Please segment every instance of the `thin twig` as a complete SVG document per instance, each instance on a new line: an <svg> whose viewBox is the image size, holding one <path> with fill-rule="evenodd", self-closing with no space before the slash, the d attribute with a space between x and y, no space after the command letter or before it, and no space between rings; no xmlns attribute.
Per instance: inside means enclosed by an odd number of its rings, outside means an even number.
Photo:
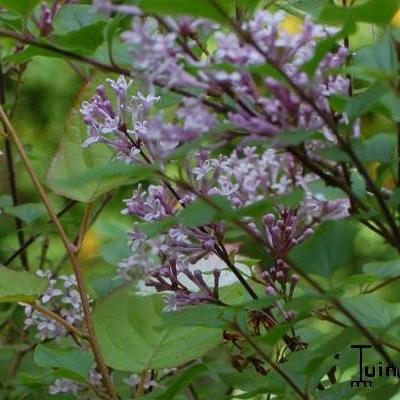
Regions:
<svg viewBox="0 0 400 400"><path fill-rule="evenodd" d="M280 367L252 338L243 331L237 323L234 323L232 327L240 333L246 340L269 365L287 382L296 393L298 397L304 400L308 400L309 398L308 394L302 390L290 376L284 371Z"/></svg>
<svg viewBox="0 0 400 400"><path fill-rule="evenodd" d="M43 270L44 267L46 262L48 249L49 249L49 240L48 236L45 236L41 247L41 251L39 264L38 268L39 270Z"/></svg>
<svg viewBox="0 0 400 400"><path fill-rule="evenodd" d="M41 235L42 234L38 234L30 236L24 243L23 243L21 247L17 249L14 253L5 260L2 264L6 266L8 265L16 258L26 249L36 241ZM64 207L61 211L57 213L57 217L59 218L67 212L73 207L77 204L77 202L73 200L68 203L66 207ZM53 221L49 220L48 222L49 224Z"/></svg>
<svg viewBox="0 0 400 400"><path fill-rule="evenodd" d="M130 70L116 65L111 65L103 63L93 58L87 57L81 55L38 40L34 38L23 35L16 32L0 29L0 37L8 37L23 43L55 53L90 65L102 71L119 74L143 81L147 81L145 78ZM226 113L228 111L232 111L231 107L227 105L221 105L205 99L200 99L204 104L214 109L218 112ZM196 97L196 94L172 86L169 90L185 97ZM155 81L154 84L160 87L166 87L162 82Z"/></svg>
<svg viewBox="0 0 400 400"><path fill-rule="evenodd" d="M9 139L5 137L5 151L9 185L12 201L13 207L18 206L19 203L16 177L11 143ZM14 218L15 221L17 237L20 247L24 243L25 239L25 234L24 234L22 221L17 217ZM5 106L6 99L5 94L5 89L4 78L1 59L0 60L0 105ZM24 251L20 253L21 263L25 270L29 270L29 265L27 253L24 249ZM7 136L7 129L3 125L6 136Z"/></svg>

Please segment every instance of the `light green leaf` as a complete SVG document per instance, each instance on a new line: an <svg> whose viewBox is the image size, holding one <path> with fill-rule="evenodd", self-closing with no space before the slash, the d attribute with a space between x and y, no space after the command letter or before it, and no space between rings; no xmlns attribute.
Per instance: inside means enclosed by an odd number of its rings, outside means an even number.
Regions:
<svg viewBox="0 0 400 400"><path fill-rule="evenodd" d="M27 224L31 224L32 223L39 218L47 214L45 206L41 203L27 203L13 207L9 207L5 209L5 212L10 215L14 216L18 218Z"/></svg>
<svg viewBox="0 0 400 400"><path fill-rule="evenodd" d="M217 345L221 340L220 330L205 328L167 328L163 326L161 315L165 305L161 295L141 296L135 293L134 286L130 285L113 293L98 304L94 311L93 315L97 336L107 364L111 367L120 370L139 372L146 370L173 367L198 358Z"/></svg>
<svg viewBox="0 0 400 400"><path fill-rule="evenodd" d="M129 178L144 179L155 175L157 171L156 168L149 165L133 165L112 161L104 165L96 166L78 175L70 177L65 180L58 180L56 181L59 186L69 189L84 187L90 183L107 181L110 180L117 179L122 182Z"/></svg>
<svg viewBox="0 0 400 400"><path fill-rule="evenodd" d="M83 381L86 381L90 370L93 366L94 362L93 356L91 352L72 347L68 348L61 348L60 345L40 344L35 348L34 357L35 363L41 367L54 368L63 370L68 372L70 376L72 376Z"/></svg>
<svg viewBox="0 0 400 400"><path fill-rule="evenodd" d="M42 294L43 291L47 288L48 284L47 280L42 279L37 276L25 271L15 271L2 266L0 266L0 302L10 302L29 301L33 301Z"/></svg>

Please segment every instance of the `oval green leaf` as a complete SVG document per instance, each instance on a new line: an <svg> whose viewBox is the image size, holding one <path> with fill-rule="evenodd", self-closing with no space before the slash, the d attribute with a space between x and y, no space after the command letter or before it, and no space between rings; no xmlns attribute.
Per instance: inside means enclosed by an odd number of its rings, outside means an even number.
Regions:
<svg viewBox="0 0 400 400"><path fill-rule="evenodd" d="M157 294L146 296L141 296L135 293L135 287L131 285L116 291L109 296L96 307L93 314L96 332L101 347L107 364L114 369L127 371L138 372L145 370L175 367L191 360L199 358L218 344L222 338L219 329L191 327L186 328L164 327L161 315L165 305L161 296Z"/></svg>

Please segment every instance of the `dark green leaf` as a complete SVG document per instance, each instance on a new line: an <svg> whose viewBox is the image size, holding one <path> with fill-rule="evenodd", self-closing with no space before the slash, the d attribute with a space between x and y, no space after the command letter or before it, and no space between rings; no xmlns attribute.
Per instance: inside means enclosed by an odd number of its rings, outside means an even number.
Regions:
<svg viewBox="0 0 400 400"><path fill-rule="evenodd" d="M0 6L4 7L7 10L12 11L24 17L26 17L31 13L34 8L40 1L41 0L0 0Z"/></svg>
<svg viewBox="0 0 400 400"><path fill-rule="evenodd" d="M360 67L363 72L362 78L369 73L373 79L377 76L384 74L388 77L392 76L397 73L398 64L395 44L392 37L386 34L383 38L376 43L365 47L357 51L354 57L353 63L356 67Z"/></svg>
<svg viewBox="0 0 400 400"><path fill-rule="evenodd" d="M384 301L375 293L373 293L350 298L341 299L342 301L352 314L356 316L359 321L365 326L385 329L394 321L398 319L400 315L400 311L397 304L388 303ZM343 320L347 319L343 316L337 317Z"/></svg>
<svg viewBox="0 0 400 400"><path fill-rule="evenodd" d="M368 274L373 275L384 278L400 276L400 259L396 259L394 260L368 263L363 266L363 271Z"/></svg>
<svg viewBox="0 0 400 400"><path fill-rule="evenodd" d="M311 238L307 239L304 243L294 249L291 254L292 259L306 272L324 276L327 277L331 276L334 271L345 263L353 253L353 246L356 230L355 226L348 221L339 220L341 221L330 221L326 222L319 227Z"/></svg>
<svg viewBox="0 0 400 400"><path fill-rule="evenodd" d="M183 391L194 379L208 372L207 367L203 364L195 364L185 369L172 379L168 384L167 388L163 390L161 389L157 389L151 393L142 397L142 400L168 400L175 399L177 395Z"/></svg>
<svg viewBox="0 0 400 400"><path fill-rule="evenodd" d="M198 0L194 2L178 0L140 0L139 5L145 12L170 15L190 15L196 17L204 17L224 23L226 20L222 14L215 8L210 0ZM220 0L216 3L224 10L223 12L229 14L232 9L234 9L234 3L229 0Z"/></svg>
<svg viewBox="0 0 400 400"><path fill-rule="evenodd" d="M380 100L388 91L388 87L383 82L379 82L366 90L362 93L356 96L350 98L347 103L346 112L350 120L354 120L369 111L370 111L373 106L377 104Z"/></svg>
<svg viewBox="0 0 400 400"><path fill-rule="evenodd" d="M399 8L399 0L386 0L383 8L380 0L370 0L360 5L355 4L353 7L341 7L333 5L328 5L323 8L319 16L319 21L330 24L341 24L344 22L352 21L356 22L364 22L379 25L385 25L389 23Z"/></svg>

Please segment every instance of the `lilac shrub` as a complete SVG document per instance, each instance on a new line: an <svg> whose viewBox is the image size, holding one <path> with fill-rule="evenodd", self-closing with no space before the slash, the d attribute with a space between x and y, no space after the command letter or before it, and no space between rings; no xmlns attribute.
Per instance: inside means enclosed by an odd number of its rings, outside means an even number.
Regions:
<svg viewBox="0 0 400 400"><path fill-rule="evenodd" d="M398 0L349 2L317 1L310 6L306 1L130 0L88 0L16 1L0 1L0 116L4 148L5 180L9 195L0 196L0 214L6 221L1 242L0 292L2 337L0 358L10 364L9 372L0 378L0 392L7 398L101 398L115 400L146 398L212 399L217 398L352 398L358 394L344 389L368 383L350 378L358 363L341 354L354 343L368 343L370 363L393 366L399 346L394 291L380 290L399 283L396 269L400 247L399 82L399 63ZM42 149L53 148L56 136L48 143L35 133L44 114L31 95L38 86L45 104L54 102L53 114L66 122L59 147L46 172L39 157ZM64 74L56 87L43 78L43 67ZM364 48L363 37L366 25L379 27ZM33 184L22 192L27 177L19 175L22 164ZM376 389L392 393L386 378ZM23 114L23 107L32 104L35 115ZM44 126L60 127L46 118ZM7 232L10 220L16 232ZM74 96L79 102L69 110ZM111 215L116 206L118 222Z"/></svg>

